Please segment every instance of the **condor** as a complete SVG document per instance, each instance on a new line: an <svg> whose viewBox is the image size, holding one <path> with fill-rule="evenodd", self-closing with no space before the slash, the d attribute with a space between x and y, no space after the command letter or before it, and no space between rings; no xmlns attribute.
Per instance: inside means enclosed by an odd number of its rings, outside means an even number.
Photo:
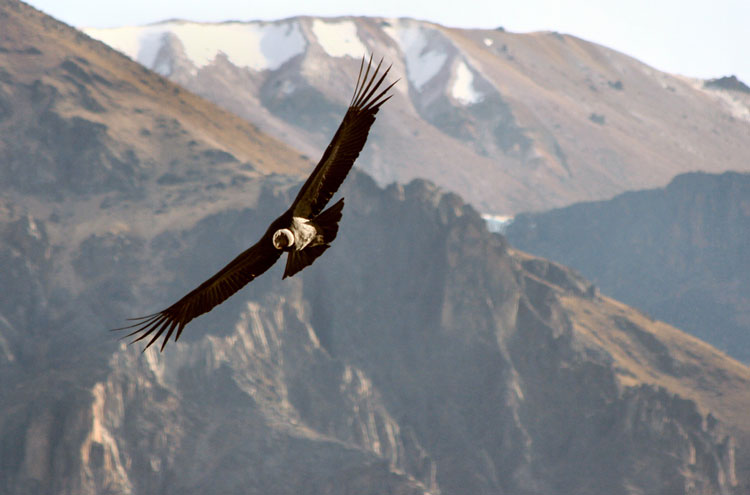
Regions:
<svg viewBox="0 0 750 495"><path fill-rule="evenodd" d="M311 264L327 249L336 237L344 203L342 199L323 212L325 207L346 177L363 147L378 110L393 95L387 95L395 82L380 90L389 71L389 67L379 76L382 60L372 71L372 56L365 68L363 58L353 96L342 122L313 172L303 185L291 207L272 223L259 241L242 253L217 273L174 304L159 312L145 317L130 319L138 323L115 330L135 329L123 338L135 337L131 343L150 338L143 351L153 344L164 334L161 351L174 333L177 341L188 322L213 309L271 267L286 251L287 261L283 278L292 276Z"/></svg>

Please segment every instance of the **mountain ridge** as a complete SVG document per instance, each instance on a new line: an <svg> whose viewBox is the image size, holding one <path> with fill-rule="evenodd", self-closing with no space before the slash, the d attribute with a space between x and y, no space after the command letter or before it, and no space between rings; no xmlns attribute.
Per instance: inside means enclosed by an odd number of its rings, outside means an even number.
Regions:
<svg viewBox="0 0 750 495"><path fill-rule="evenodd" d="M580 204L544 213L518 215L505 232L519 248L557 260L578 269L609 294L690 332L746 362L748 358L747 280L750 263L744 248L748 242L750 202L750 175L732 172L720 174L692 173L678 176L664 188L626 193L608 201Z"/></svg>
<svg viewBox="0 0 750 495"><path fill-rule="evenodd" d="M750 98L731 90L705 88L702 81L662 73L623 54L568 35L551 32L517 34L504 31L457 29L408 19L295 17L281 21L238 22L231 25L186 23L87 31L178 83L235 112L307 154L325 145L339 109L345 106L347 84L361 56L374 51L394 63L394 72L405 75L393 99L398 110L383 117L384 127L370 139L378 155L365 153L358 163L383 185L394 180L404 183L418 177L429 177L442 187L460 193L485 213L504 214L557 207L581 200L606 199L625 190L665 185L677 173L693 170L747 170L747 134L750 130ZM266 40L280 49L263 53Z"/></svg>

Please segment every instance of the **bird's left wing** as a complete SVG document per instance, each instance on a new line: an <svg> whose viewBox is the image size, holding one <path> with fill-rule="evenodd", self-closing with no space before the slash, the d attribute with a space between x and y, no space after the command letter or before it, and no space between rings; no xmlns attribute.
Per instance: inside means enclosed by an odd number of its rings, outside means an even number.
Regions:
<svg viewBox="0 0 750 495"><path fill-rule="evenodd" d="M243 252L221 270L174 304L162 311L145 317L133 318L139 322L116 330L135 329L123 338L137 336L131 343L137 342L150 336L151 337L143 351L149 347L166 331L166 335L161 346L161 351L176 329L175 341L178 340L186 324L195 318L209 311L223 302L255 278L270 268L280 257L281 251L274 248L270 240L265 235L260 241Z"/></svg>
<svg viewBox="0 0 750 495"><path fill-rule="evenodd" d="M390 66L378 77L382 61L372 70L372 56L365 70L363 58L351 103L337 131L318 164L299 192L292 206L293 215L304 218L312 218L321 212L346 177L363 147L380 106L390 98L387 93L397 81L380 90L382 84L390 70Z"/></svg>

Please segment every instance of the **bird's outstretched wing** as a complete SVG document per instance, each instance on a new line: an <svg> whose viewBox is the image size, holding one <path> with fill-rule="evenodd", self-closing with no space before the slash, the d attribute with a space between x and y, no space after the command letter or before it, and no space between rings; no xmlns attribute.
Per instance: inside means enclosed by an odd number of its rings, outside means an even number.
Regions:
<svg viewBox="0 0 750 495"><path fill-rule="evenodd" d="M162 351L176 329L175 342L179 338L185 325L193 319L207 312L227 299L255 278L270 268L278 259L282 252L274 248L269 238L265 236L260 241L243 252L221 270L174 304L163 311L142 318L133 318L139 322L116 330L135 329L123 338L135 337L132 343L151 337L144 349L148 348L166 331L161 347Z"/></svg>
<svg viewBox="0 0 750 495"><path fill-rule="evenodd" d="M379 91L382 84L390 70L389 66L378 79L382 61L372 70L372 55L368 64L364 67L365 59L362 59L356 87L349 107L337 131L318 164L299 192L292 206L294 217L313 218L321 212L346 177L363 147L380 106L393 95L385 96L397 81Z"/></svg>

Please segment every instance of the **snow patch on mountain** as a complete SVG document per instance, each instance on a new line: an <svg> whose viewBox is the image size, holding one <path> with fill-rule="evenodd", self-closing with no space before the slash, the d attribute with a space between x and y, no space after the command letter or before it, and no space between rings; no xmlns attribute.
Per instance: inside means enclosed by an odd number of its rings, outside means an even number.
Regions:
<svg viewBox="0 0 750 495"><path fill-rule="evenodd" d="M490 232L504 234L507 229L515 218L511 215L502 215L485 213L480 216L485 220L487 227Z"/></svg>
<svg viewBox="0 0 750 495"><path fill-rule="evenodd" d="M327 22L319 19L314 19L312 25L312 30L320 45L327 54L333 57L341 57L348 56L358 59L363 57L369 52L358 36L357 28L354 22L350 21Z"/></svg>
<svg viewBox="0 0 750 495"><path fill-rule="evenodd" d="M105 43L122 52L149 68L153 68L159 51L166 41L169 33L175 35L182 45L186 55L198 69L211 63L219 53L223 53L233 65L259 70L275 70L292 57L304 52L307 43L296 21L280 23L238 23L204 24L176 21L139 27L105 28L106 29L84 28L86 34Z"/></svg>
<svg viewBox="0 0 750 495"><path fill-rule="evenodd" d="M405 57L406 61L407 76L410 82L418 91L438 73L444 65L448 58L447 54L430 48L428 37L429 29L408 20L394 20L391 25L384 28L385 32L397 42Z"/></svg>
<svg viewBox="0 0 750 495"><path fill-rule="evenodd" d="M82 28L81 30L89 36L106 44L144 65L150 66L153 62L158 48L153 53L144 51L143 56L141 56L141 37L146 38L143 27L135 26L125 26L127 27L109 28ZM153 49L153 40L147 40L142 40L148 45L147 49Z"/></svg>
<svg viewBox="0 0 750 495"><path fill-rule="evenodd" d="M465 62L461 61L457 66L453 83L451 87L451 96L462 104L467 105L475 104L482 101L484 97L482 93L477 91L474 87L474 75L468 67Z"/></svg>

